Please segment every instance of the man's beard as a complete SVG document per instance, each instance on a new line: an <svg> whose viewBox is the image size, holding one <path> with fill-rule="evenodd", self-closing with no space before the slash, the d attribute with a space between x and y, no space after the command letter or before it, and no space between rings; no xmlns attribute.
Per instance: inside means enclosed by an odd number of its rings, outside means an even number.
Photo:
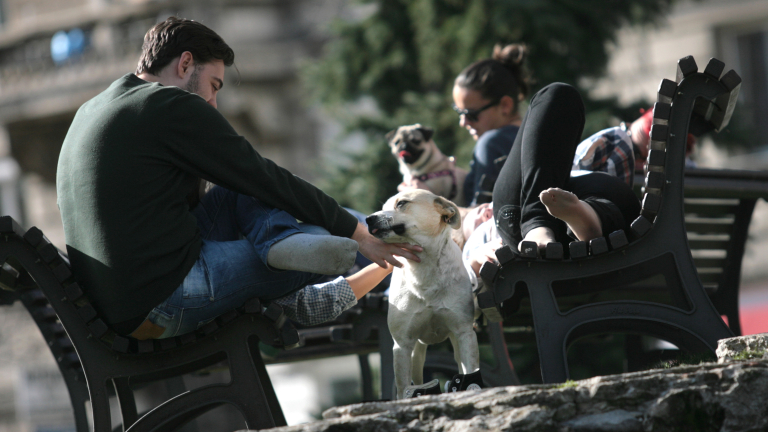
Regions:
<svg viewBox="0 0 768 432"><path fill-rule="evenodd" d="M195 65L192 73L187 83L183 89L191 93L198 94L199 86L199 73L202 67Z"/></svg>

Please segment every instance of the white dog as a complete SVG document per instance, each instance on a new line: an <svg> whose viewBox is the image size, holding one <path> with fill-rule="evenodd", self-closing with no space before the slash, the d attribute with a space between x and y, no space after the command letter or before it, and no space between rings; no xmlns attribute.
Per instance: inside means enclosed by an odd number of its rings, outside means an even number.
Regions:
<svg viewBox="0 0 768 432"><path fill-rule="evenodd" d="M381 211L367 217L370 233L386 242L419 244L424 248L419 255L421 262L406 261L402 268L394 268L389 295L388 325L394 341L394 367L398 399L413 396L415 390L423 389L423 366L425 361L427 345L438 343L450 338L461 375L457 375L445 389L459 390L479 388L479 357L477 337L473 329L475 310L470 280L462 261L460 248L451 240L450 231L460 229L461 221L457 205L426 190L410 190L398 194L388 200ZM438 387L435 379L431 386ZM473 381L464 380L469 375Z"/></svg>

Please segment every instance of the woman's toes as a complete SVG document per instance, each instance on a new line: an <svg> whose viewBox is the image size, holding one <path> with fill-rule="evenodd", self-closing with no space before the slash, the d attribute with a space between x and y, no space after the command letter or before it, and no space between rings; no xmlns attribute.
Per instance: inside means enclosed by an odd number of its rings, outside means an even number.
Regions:
<svg viewBox="0 0 768 432"><path fill-rule="evenodd" d="M577 207L579 206L579 199L575 194L558 188L550 188L541 192L539 197L541 202L546 206L549 213L554 216L561 219L565 217Z"/></svg>

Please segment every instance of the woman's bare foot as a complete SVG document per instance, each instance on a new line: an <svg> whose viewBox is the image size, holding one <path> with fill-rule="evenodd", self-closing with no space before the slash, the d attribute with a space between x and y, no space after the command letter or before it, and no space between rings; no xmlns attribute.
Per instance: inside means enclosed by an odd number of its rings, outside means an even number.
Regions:
<svg viewBox="0 0 768 432"><path fill-rule="evenodd" d="M536 227L529 231L526 235L523 241L531 241L536 243L540 251L545 250L547 244L552 242L556 242L555 235L551 228L545 227ZM522 251L522 241L517 248Z"/></svg>
<svg viewBox="0 0 768 432"><path fill-rule="evenodd" d="M553 216L564 221L579 240L586 241L602 236L602 228L600 220L594 209L588 204L579 200L575 194L558 188L551 188L542 191L539 197L542 203L546 206L549 213Z"/></svg>

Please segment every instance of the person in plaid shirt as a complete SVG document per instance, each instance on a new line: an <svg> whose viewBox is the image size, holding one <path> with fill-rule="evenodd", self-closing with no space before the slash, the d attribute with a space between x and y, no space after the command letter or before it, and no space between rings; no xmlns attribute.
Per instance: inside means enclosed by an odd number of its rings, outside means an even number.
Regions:
<svg viewBox="0 0 768 432"><path fill-rule="evenodd" d="M358 300L374 288L388 275L392 272L393 266L386 262L387 268L383 268L374 263L369 265L358 272L345 277L340 276L333 280L328 282L307 286L291 294L272 300L282 307L287 317L303 325L315 325L335 319L343 312L357 304Z"/></svg>
<svg viewBox="0 0 768 432"><path fill-rule="evenodd" d="M635 155L632 134L623 122L620 126L609 128L596 133L580 143L577 147L572 168L572 176L585 172L604 172L621 179L631 187L633 186L635 165Z"/></svg>
<svg viewBox="0 0 768 432"><path fill-rule="evenodd" d="M623 121L619 126L602 130L598 132L581 142L577 147L573 162L572 176L577 176L589 172L605 172L623 180L631 187L633 186L634 172L643 170L649 151L650 135L650 129L653 123L653 109L644 110L644 114L628 126ZM689 157L695 146L695 137L688 133L686 147L686 166L695 166L694 162Z"/></svg>

